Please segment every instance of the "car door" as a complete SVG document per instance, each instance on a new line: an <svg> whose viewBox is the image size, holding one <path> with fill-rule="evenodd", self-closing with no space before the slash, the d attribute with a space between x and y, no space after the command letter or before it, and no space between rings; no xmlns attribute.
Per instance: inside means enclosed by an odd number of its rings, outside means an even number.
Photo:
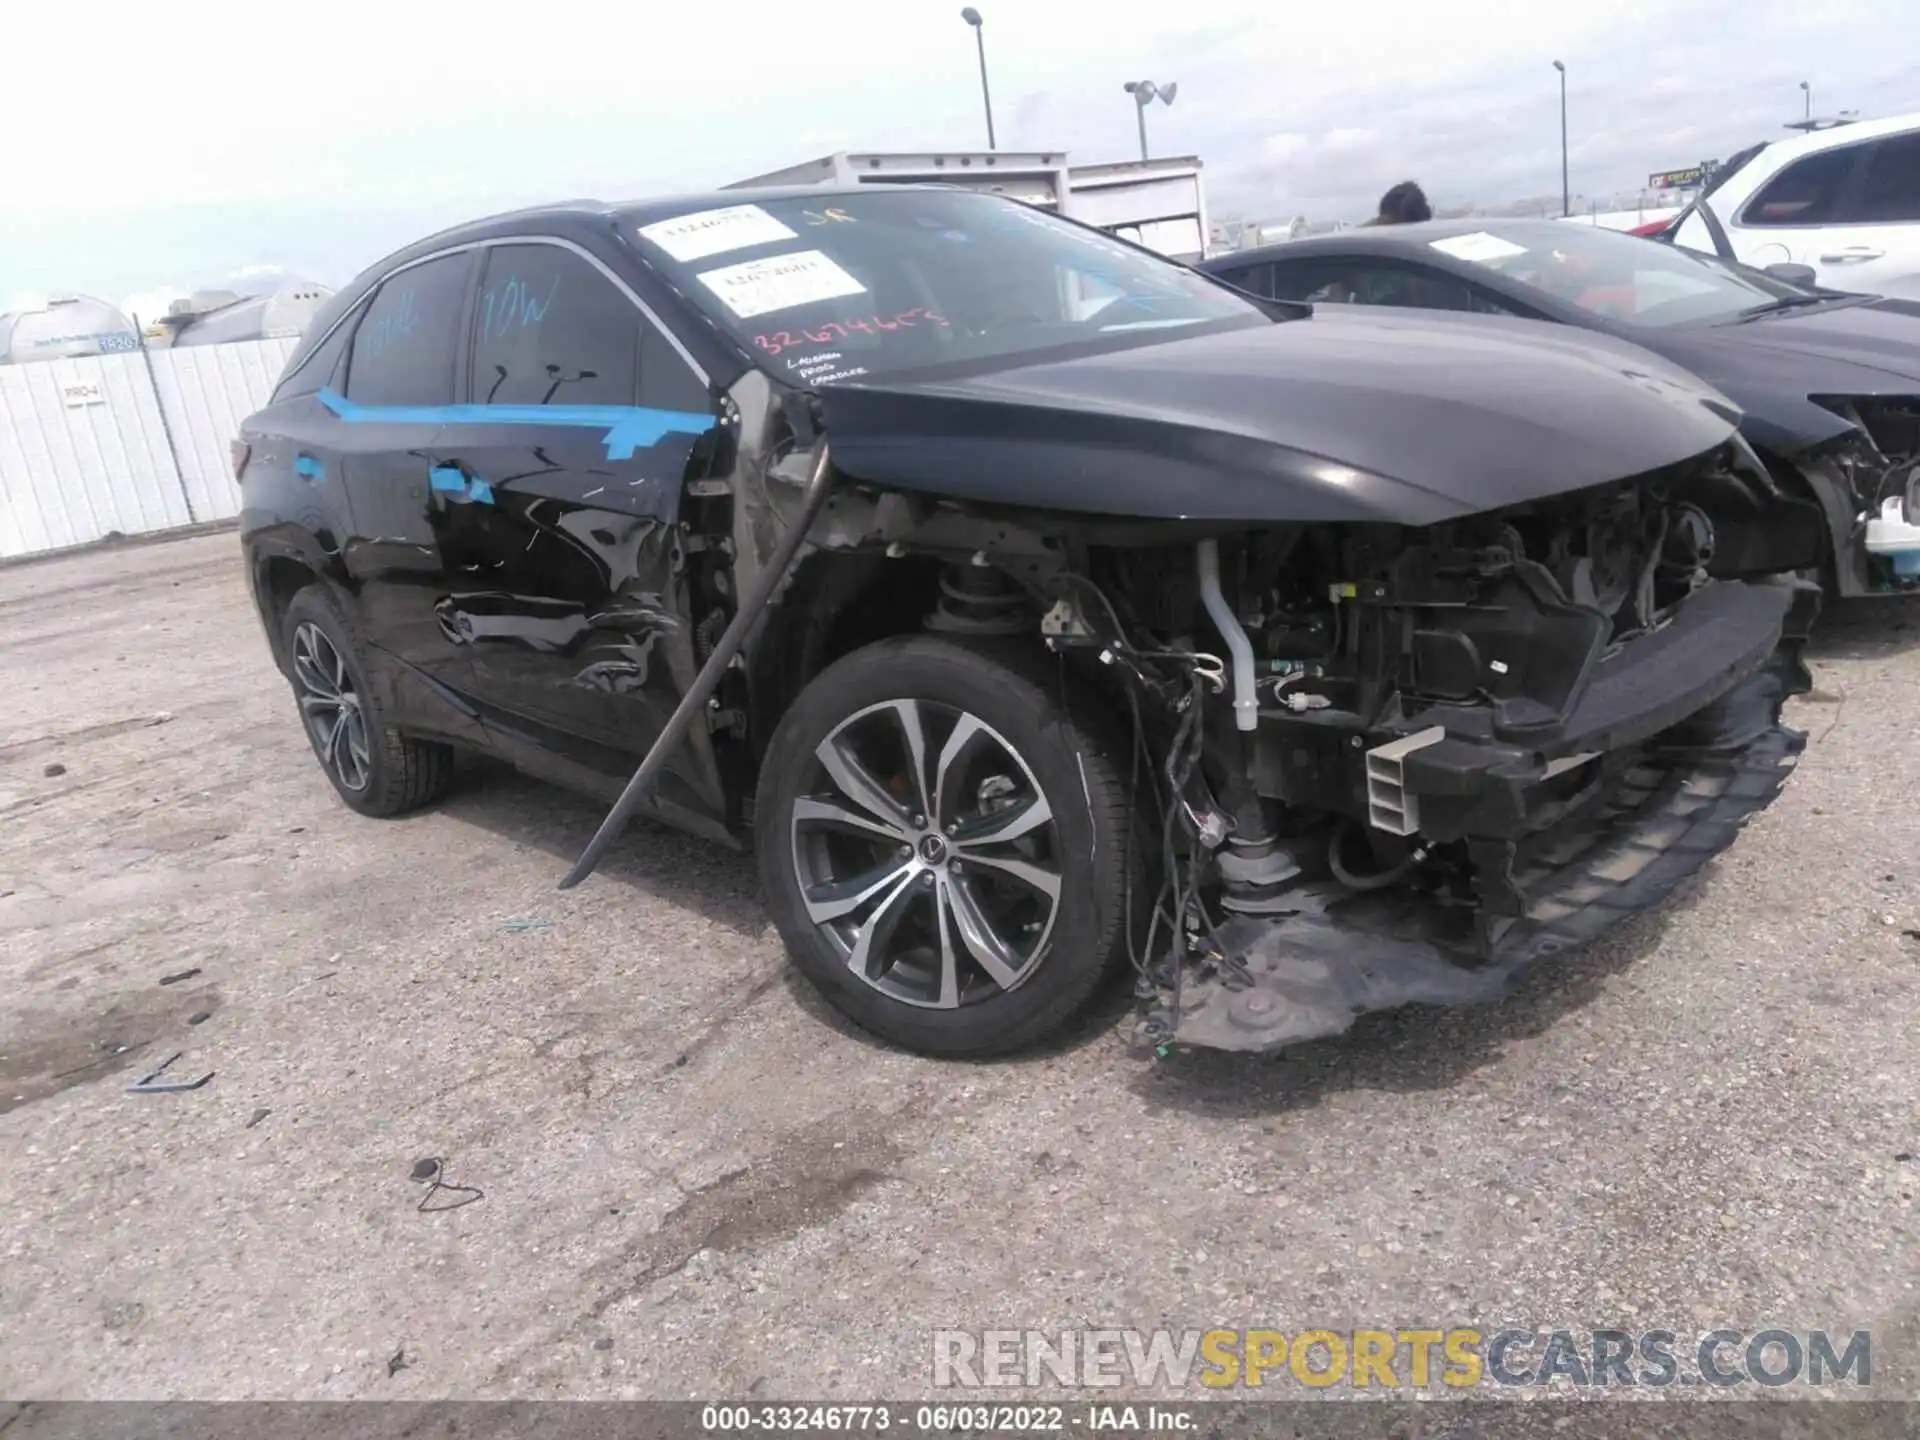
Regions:
<svg viewBox="0 0 1920 1440"><path fill-rule="evenodd" d="M1839 200L1834 226L1820 239L1814 263L1823 283L1838 288L1920 299L1920 131L1878 139L1858 148L1864 152Z"/></svg>
<svg viewBox="0 0 1920 1440"><path fill-rule="evenodd" d="M486 247L465 320L459 408L435 442L431 474L435 543L449 576L435 613L439 631L470 659L476 703L498 746L533 769L554 758L623 781L656 736L691 681L718 597L689 590L678 522L682 487L713 464L720 436L716 401L705 384L626 291L589 255L557 240L528 238ZM670 762L661 797L696 809L718 810L723 800L704 729Z"/></svg>
<svg viewBox="0 0 1920 1440"><path fill-rule="evenodd" d="M1721 216L1734 259L1760 267L1782 262L1811 266L1820 284L1833 288L1920 298L1920 130L1832 148L1794 161L1753 189L1752 197ZM1682 244L1696 244L1686 231L1680 237Z"/></svg>
<svg viewBox="0 0 1920 1440"><path fill-rule="evenodd" d="M474 255L462 250L405 266L383 280L362 314L348 350L344 392L328 387L318 396L339 422L334 428L353 526L341 553L366 641L439 684L464 694L473 688L468 656L442 632L436 609L450 581L436 520L439 498L431 486L435 445L452 403L458 343L474 266Z"/></svg>

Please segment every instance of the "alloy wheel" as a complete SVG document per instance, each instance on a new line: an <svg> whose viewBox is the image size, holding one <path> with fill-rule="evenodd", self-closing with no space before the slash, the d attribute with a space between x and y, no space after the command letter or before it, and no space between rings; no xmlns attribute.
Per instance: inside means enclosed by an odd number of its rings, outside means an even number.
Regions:
<svg viewBox="0 0 1920 1440"><path fill-rule="evenodd" d="M885 995L916 1006L951 1009L989 999L1021 986L1042 963L1061 906L1061 856L1056 819L1030 765L1000 733L964 709L918 700L895 700L865 708L840 723L814 748L810 777L792 806L790 822L794 868L806 914L854 974Z"/></svg>
<svg viewBox="0 0 1920 1440"><path fill-rule="evenodd" d="M296 692L304 721L321 762L344 789L358 793L367 787L371 772L367 725L362 701L341 652L316 624L300 623L294 635L293 660Z"/></svg>

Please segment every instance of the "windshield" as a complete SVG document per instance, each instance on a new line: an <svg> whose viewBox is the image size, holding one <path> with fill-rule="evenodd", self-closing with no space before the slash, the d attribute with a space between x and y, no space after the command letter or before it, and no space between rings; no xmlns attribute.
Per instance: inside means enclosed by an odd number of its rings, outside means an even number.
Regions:
<svg viewBox="0 0 1920 1440"><path fill-rule="evenodd" d="M876 188L867 192L785 197L649 220L625 228L644 255L775 373L802 386L968 361L1027 356L1062 346L1135 344L1210 329L1270 323L1262 311L1220 285L1171 262L1016 202L978 192Z"/></svg>
<svg viewBox="0 0 1920 1440"><path fill-rule="evenodd" d="M1434 250L1487 268L1602 317L1641 327L1658 328L1732 320L1766 307L1824 297L1761 272L1687 250L1596 227L1568 224L1503 227L1495 223L1478 232L1428 242Z"/></svg>

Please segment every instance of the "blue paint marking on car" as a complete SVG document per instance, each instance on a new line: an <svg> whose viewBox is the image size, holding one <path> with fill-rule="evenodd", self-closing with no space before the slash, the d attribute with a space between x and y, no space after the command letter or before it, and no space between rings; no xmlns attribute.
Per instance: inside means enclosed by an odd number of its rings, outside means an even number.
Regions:
<svg viewBox="0 0 1920 1440"><path fill-rule="evenodd" d="M490 505L495 503L490 481L470 476L456 466L435 466L428 472L431 490L449 495L457 500Z"/></svg>
<svg viewBox="0 0 1920 1440"><path fill-rule="evenodd" d="M716 427L712 414L636 407L593 405L513 405L459 404L432 406L359 405L326 388L316 397L341 420L350 423L543 426L602 429L608 460L629 460L637 449L653 447L669 434L703 435Z"/></svg>
<svg viewBox="0 0 1920 1440"><path fill-rule="evenodd" d="M295 458L293 467L296 473L307 479L318 479L323 477L325 472L324 464L314 456L302 455Z"/></svg>

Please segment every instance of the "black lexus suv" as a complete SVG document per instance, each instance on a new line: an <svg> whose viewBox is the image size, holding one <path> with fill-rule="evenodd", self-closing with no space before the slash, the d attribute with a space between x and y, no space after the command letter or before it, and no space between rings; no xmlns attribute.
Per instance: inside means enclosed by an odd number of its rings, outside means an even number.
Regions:
<svg viewBox="0 0 1920 1440"><path fill-rule="evenodd" d="M1519 968L1664 898L1775 796L1803 743L1780 712L1809 683L1797 652L1814 614L1815 516L1767 481L1723 396L1627 342L1552 326L1259 301L1099 231L1006 199L946 188L766 191L524 211L437 234L378 263L332 298L235 444L247 580L323 772L349 807L383 817L436 799L462 746L610 800L660 742L632 791L646 813L727 845L756 847L771 915L795 960L842 1012L898 1044L949 1055L1016 1049L1066 1024L1115 968L1134 966L1145 1039L1258 1050L1345 1028L1362 1009L1496 994Z"/></svg>

